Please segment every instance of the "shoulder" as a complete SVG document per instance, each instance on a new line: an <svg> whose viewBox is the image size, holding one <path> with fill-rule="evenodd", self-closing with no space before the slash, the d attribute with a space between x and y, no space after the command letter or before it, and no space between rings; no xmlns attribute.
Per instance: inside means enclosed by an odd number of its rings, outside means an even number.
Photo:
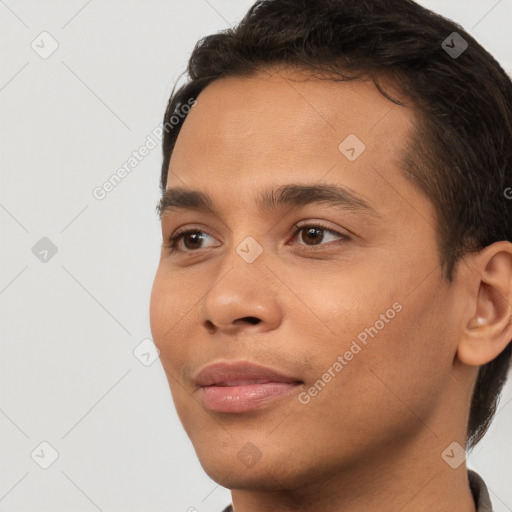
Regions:
<svg viewBox="0 0 512 512"><path fill-rule="evenodd" d="M470 486L475 502L476 512L491 512L493 511L488 489L484 481L480 475L474 471L468 469L468 478Z"/></svg>

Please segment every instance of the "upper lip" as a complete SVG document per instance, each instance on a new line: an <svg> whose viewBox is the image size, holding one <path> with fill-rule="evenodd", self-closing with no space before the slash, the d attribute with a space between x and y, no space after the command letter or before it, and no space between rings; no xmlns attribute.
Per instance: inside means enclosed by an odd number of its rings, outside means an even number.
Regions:
<svg viewBox="0 0 512 512"><path fill-rule="evenodd" d="M214 385L225 386L229 386L270 382L279 382L300 383L300 379L279 372L267 367L251 363L244 361L239 362L217 362L208 365L198 372L193 379L196 384L202 387Z"/></svg>

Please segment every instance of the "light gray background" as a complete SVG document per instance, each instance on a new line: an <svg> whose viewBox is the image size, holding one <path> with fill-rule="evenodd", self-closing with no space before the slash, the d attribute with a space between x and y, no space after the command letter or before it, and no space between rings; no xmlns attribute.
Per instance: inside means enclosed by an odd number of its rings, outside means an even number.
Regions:
<svg viewBox="0 0 512 512"><path fill-rule="evenodd" d="M95 200L91 191L109 178L137 150L160 123L174 81L184 69L191 50L198 38L234 24L252 4L252 0L124 1L75 0L47 1L0 0L0 219L2 234L0 269L1 336L0 379L0 511L180 511L219 512L230 500L230 494L205 475L174 411L166 378L158 359L147 367L132 353L143 340L151 337L148 312L150 291L159 256L160 228L154 208L159 197L160 147L156 146L104 200ZM508 384L500 404L500 411L487 436L469 458L469 466L479 471L488 484L496 512L512 511L512 443L512 387ZM421 3L459 22L508 68L512 70L512 0L437 1ZM48 237L59 251L44 264L31 251L42 237ZM34 40L40 52L51 50L51 40L39 34L46 30L60 46L45 60L30 46ZM52 453L42 442L49 442L60 455L47 470L39 467Z"/></svg>

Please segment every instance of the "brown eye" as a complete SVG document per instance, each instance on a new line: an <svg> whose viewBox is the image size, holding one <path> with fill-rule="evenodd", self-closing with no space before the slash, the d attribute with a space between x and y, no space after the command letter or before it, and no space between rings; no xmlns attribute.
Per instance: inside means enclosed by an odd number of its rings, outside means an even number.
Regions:
<svg viewBox="0 0 512 512"><path fill-rule="evenodd" d="M199 249L205 237L203 232L189 232L182 235L183 243L187 250Z"/></svg>
<svg viewBox="0 0 512 512"><path fill-rule="evenodd" d="M304 246L317 246L328 245L324 242L326 238L333 237L339 241L345 241L350 240L349 236L324 226L315 224L304 224L302 225L296 225L296 229L294 235L294 239L300 232L299 240L303 242L298 244Z"/></svg>
<svg viewBox="0 0 512 512"><path fill-rule="evenodd" d="M310 241L313 246L321 242L324 236L323 232L324 230L320 228L314 227L309 227L305 228L301 228L302 234L301 239L308 244Z"/></svg>
<svg viewBox="0 0 512 512"><path fill-rule="evenodd" d="M195 229L196 230L186 230L175 234L169 239L169 243L166 247L172 252L174 251L189 252L194 252L205 247L201 244L209 237L213 239L209 234L203 231ZM178 247L181 241L184 249Z"/></svg>

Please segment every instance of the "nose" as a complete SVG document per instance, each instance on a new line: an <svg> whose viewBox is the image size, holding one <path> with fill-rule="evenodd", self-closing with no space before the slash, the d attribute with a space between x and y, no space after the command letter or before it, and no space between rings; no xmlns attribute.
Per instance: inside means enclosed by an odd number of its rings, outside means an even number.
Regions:
<svg viewBox="0 0 512 512"><path fill-rule="evenodd" d="M203 324L210 334L221 332L227 334L237 334L241 331L248 330L262 332L277 328L282 320L282 308L279 302L278 286L272 273L263 263L259 262L258 266L235 260L234 264L207 293L202 303Z"/></svg>

